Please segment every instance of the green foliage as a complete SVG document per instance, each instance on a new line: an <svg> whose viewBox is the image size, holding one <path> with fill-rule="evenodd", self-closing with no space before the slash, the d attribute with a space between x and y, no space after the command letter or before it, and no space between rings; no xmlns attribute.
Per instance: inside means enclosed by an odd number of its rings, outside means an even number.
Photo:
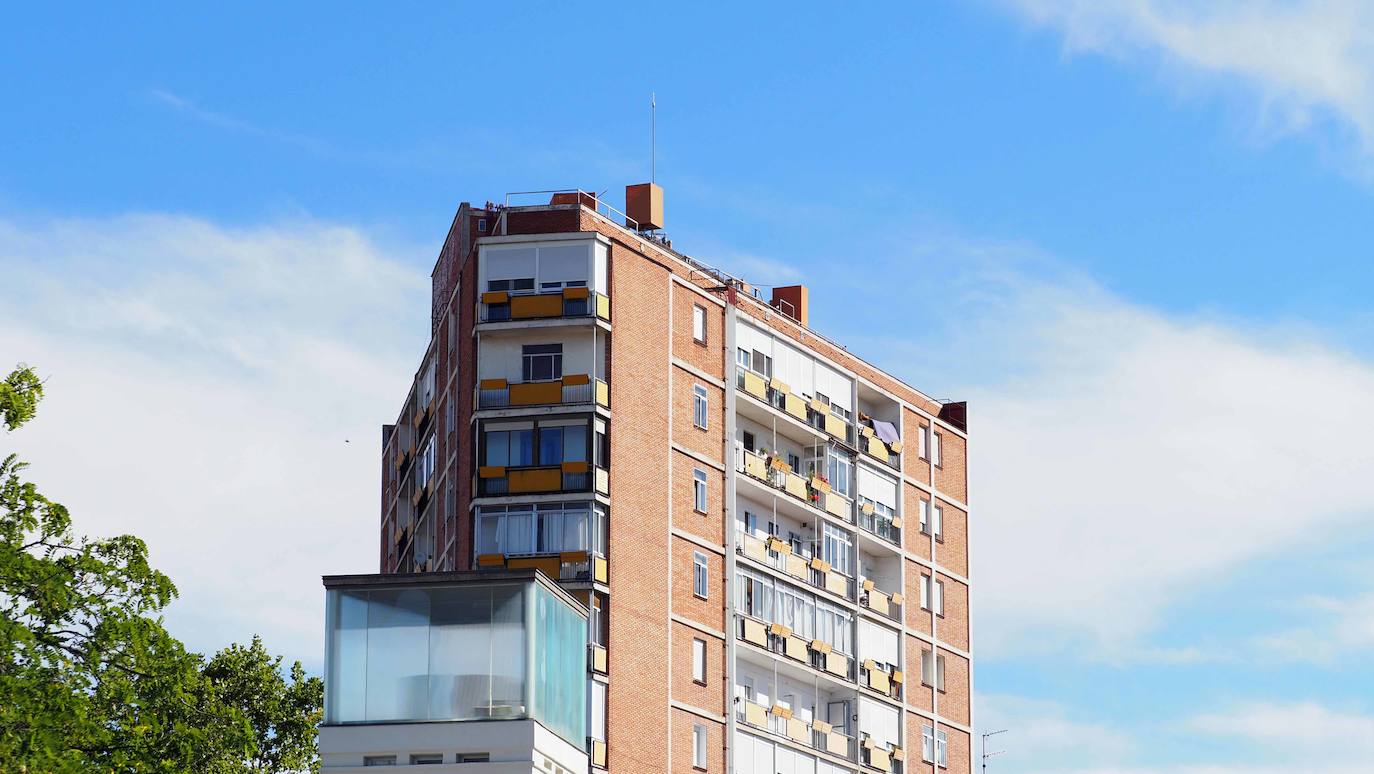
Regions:
<svg viewBox="0 0 1374 774"><path fill-rule="evenodd" d="M256 636L250 647L232 646L208 661L187 649L164 629L160 613L178 594L171 580L149 564L144 541L128 535L105 539L76 538L67 509L45 497L20 476L26 465L11 454L0 463L0 772L280 772L316 769L315 737L323 700L322 684L294 663L288 681L281 673L281 659L271 657ZM6 426L12 430L32 418L43 387L31 370L22 367L0 385L0 406Z"/></svg>
<svg viewBox="0 0 1374 774"><path fill-rule="evenodd" d="M35 415L37 405L43 395L43 386L35 371L21 363L7 378L0 382L0 423L4 424L7 430L14 430L28 421Z"/></svg>

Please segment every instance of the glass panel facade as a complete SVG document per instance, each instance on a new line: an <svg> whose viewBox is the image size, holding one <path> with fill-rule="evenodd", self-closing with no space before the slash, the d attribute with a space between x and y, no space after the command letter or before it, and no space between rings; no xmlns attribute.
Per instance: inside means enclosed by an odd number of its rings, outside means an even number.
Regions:
<svg viewBox="0 0 1374 774"><path fill-rule="evenodd" d="M580 748L585 737L587 623L584 615L548 589L536 583L479 583L465 585L359 589L339 588L327 590L326 723L533 718Z"/></svg>

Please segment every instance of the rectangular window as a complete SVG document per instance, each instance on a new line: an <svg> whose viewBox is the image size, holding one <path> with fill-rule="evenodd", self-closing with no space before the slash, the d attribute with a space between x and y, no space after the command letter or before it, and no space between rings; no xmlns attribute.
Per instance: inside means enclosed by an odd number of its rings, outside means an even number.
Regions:
<svg viewBox="0 0 1374 774"><path fill-rule="evenodd" d="M377 766L396 766L396 755L378 755L376 756L364 756L363 763L364 767Z"/></svg>
<svg viewBox="0 0 1374 774"><path fill-rule="evenodd" d="M412 754L410 757L410 765L443 764L443 754Z"/></svg>
<svg viewBox="0 0 1374 774"><path fill-rule="evenodd" d="M944 586L943 581L935 580L932 587L931 576L921 575L921 608L935 612L938 615L943 615L943 596Z"/></svg>
<svg viewBox="0 0 1374 774"><path fill-rule="evenodd" d="M705 471L700 469L694 469L693 480L694 509L698 512L703 514L707 512L707 475Z"/></svg>
<svg viewBox="0 0 1374 774"><path fill-rule="evenodd" d="M847 576L851 576L851 558L852 539L848 532L828 523L823 523L822 559L831 565L833 570Z"/></svg>
<svg viewBox="0 0 1374 774"><path fill-rule="evenodd" d="M694 400L693 406L694 410L694 425L703 430L708 428L708 394L706 388L699 384L693 386Z"/></svg>
<svg viewBox="0 0 1374 774"><path fill-rule="evenodd" d="M937 467L942 467L942 455L941 451L942 445L942 437L940 433L936 432L932 434L931 453L931 462Z"/></svg>
<svg viewBox="0 0 1374 774"><path fill-rule="evenodd" d="M918 456L922 459L929 459L929 452L928 448L929 438L929 427L925 425L921 425L918 430Z"/></svg>
<svg viewBox="0 0 1374 774"><path fill-rule="evenodd" d="M943 539L942 530L943 514L942 507L937 504L932 506L932 516L930 530L934 537L938 539Z"/></svg>
<svg viewBox="0 0 1374 774"><path fill-rule="evenodd" d="M940 691L945 691L945 658L943 654L938 655L929 650L923 650L921 655L922 677L922 683L927 686L934 687Z"/></svg>
<svg viewBox="0 0 1374 774"><path fill-rule="evenodd" d="M448 346L450 353L456 349L457 335L457 323L458 319L456 310L452 310L449 315L448 322Z"/></svg>
<svg viewBox="0 0 1374 774"><path fill-rule="evenodd" d="M692 320L694 341L701 344L707 344L707 332L706 309L698 305L693 305L693 315Z"/></svg>
<svg viewBox="0 0 1374 774"><path fill-rule="evenodd" d="M693 728L693 764L695 768L703 770L707 769L707 745L708 741L707 728L703 725L695 724Z"/></svg>
<svg viewBox="0 0 1374 774"><path fill-rule="evenodd" d="M692 673L694 682L704 685L706 684L706 642L700 639L693 639L692 648Z"/></svg>
<svg viewBox="0 0 1374 774"><path fill-rule="evenodd" d="M522 345L522 380L526 382L555 380L561 378L563 374L563 365L562 344Z"/></svg>
<svg viewBox="0 0 1374 774"><path fill-rule="evenodd" d="M694 588L694 594L698 597L705 599L709 597L708 573L708 562L707 558L704 554L694 551L693 560Z"/></svg>
<svg viewBox="0 0 1374 774"><path fill-rule="evenodd" d="M451 399L446 402L446 429L448 433L453 433L456 428L456 419L455 402Z"/></svg>
<svg viewBox="0 0 1374 774"><path fill-rule="evenodd" d="M932 764L935 760L934 729L930 726L922 726L922 761Z"/></svg>

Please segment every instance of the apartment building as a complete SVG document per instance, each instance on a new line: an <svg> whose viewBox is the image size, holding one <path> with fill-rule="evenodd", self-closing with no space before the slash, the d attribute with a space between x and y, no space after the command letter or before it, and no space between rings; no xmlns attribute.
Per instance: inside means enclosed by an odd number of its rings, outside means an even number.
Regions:
<svg viewBox="0 0 1374 774"><path fill-rule="evenodd" d="M583 190L546 192L479 207L461 204L432 273L431 340L396 422L383 428L380 577L470 579L529 571L555 581L586 614L585 752L589 771L617 774L701 771L745 774L972 771L966 406L932 399L809 328L806 286L760 289L678 251L663 235L662 190L646 184L627 187L625 215ZM454 753L443 763L479 774Z"/></svg>

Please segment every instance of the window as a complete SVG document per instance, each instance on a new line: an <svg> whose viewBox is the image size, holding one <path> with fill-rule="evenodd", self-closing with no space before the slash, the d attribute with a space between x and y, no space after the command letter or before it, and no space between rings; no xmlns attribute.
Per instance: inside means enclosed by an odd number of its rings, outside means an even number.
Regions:
<svg viewBox="0 0 1374 774"><path fill-rule="evenodd" d="M522 345L522 380L526 382L555 380L561 378L563 374L563 365L562 344Z"/></svg>
<svg viewBox="0 0 1374 774"><path fill-rule="evenodd" d="M607 686L603 683L591 680L590 684L589 699L591 707L589 729L589 734L592 739L605 742L606 710Z"/></svg>
<svg viewBox="0 0 1374 774"><path fill-rule="evenodd" d="M698 343L703 344L707 344L707 332L706 311L704 307L697 305L693 305L693 314L692 318L693 330L693 339Z"/></svg>
<svg viewBox="0 0 1374 774"><path fill-rule="evenodd" d="M451 353L456 349L457 335L457 326L458 318L456 310L451 310L448 319L448 348Z"/></svg>
<svg viewBox="0 0 1374 774"><path fill-rule="evenodd" d="M443 754L412 754L410 757L410 765L443 764Z"/></svg>
<svg viewBox="0 0 1374 774"><path fill-rule="evenodd" d="M455 402L449 399L446 403L446 432L453 433L456 428L456 419Z"/></svg>
<svg viewBox="0 0 1374 774"><path fill-rule="evenodd" d="M926 425L921 425L918 430L918 456L922 459L929 459L929 427Z"/></svg>
<svg viewBox="0 0 1374 774"><path fill-rule="evenodd" d="M921 608L935 612L938 615L943 615L943 594L944 586L943 581L935 580L932 588L932 577L925 575L921 575Z"/></svg>
<svg viewBox="0 0 1374 774"><path fill-rule="evenodd" d="M484 506L479 509L477 516L476 554L520 555L525 554L551 554L576 551L601 550L602 536L598 534L603 527L598 511L585 502L553 502L534 505Z"/></svg>
<svg viewBox="0 0 1374 774"><path fill-rule="evenodd" d="M833 492L834 491L846 497L852 496L851 482L853 463L849 456L832 446L827 449L826 474Z"/></svg>
<svg viewBox="0 0 1374 774"><path fill-rule="evenodd" d="M937 467L942 467L942 456L941 452L942 442L942 437L940 433L936 432L932 434L931 453L931 462Z"/></svg>
<svg viewBox="0 0 1374 774"><path fill-rule="evenodd" d="M694 425L703 430L708 428L708 394L706 388L699 384L693 386L694 400Z"/></svg>
<svg viewBox="0 0 1374 774"><path fill-rule="evenodd" d="M415 484L417 488L424 488L434 476L437 460L435 438L431 436L424 444L415 468Z"/></svg>
<svg viewBox="0 0 1374 774"><path fill-rule="evenodd" d="M485 466L510 467L550 466L566 462L583 462L588 460L587 424L583 421L547 420L540 422L508 422L487 424L483 437L484 447L483 458Z"/></svg>
<svg viewBox="0 0 1374 774"><path fill-rule="evenodd" d="M703 514L707 512L707 475L705 471L700 469L694 469L693 480L694 509Z"/></svg>
<svg viewBox="0 0 1374 774"><path fill-rule="evenodd" d="M395 766L397 759L395 755L379 755L375 756L365 756L363 762L364 767L377 766Z"/></svg>
<svg viewBox="0 0 1374 774"><path fill-rule="evenodd" d="M833 570L847 576L851 575L851 558L852 539L849 533L827 522L823 524L822 559L831 565Z"/></svg>
<svg viewBox="0 0 1374 774"><path fill-rule="evenodd" d="M929 533L938 539L942 539L942 530L943 514L942 507L937 504L932 506L932 515L931 524Z"/></svg>
<svg viewBox="0 0 1374 774"><path fill-rule="evenodd" d="M491 280L488 281L488 292L498 292L502 291L511 292L532 292L534 289L534 277L523 278Z"/></svg>
<svg viewBox="0 0 1374 774"><path fill-rule="evenodd" d="M706 642L700 639L693 639L692 648L692 673L694 682L704 685L706 684Z"/></svg>
<svg viewBox="0 0 1374 774"><path fill-rule="evenodd" d="M693 731L693 764L695 768L705 770L707 766L707 744L708 740L707 729L704 725L698 724L694 724Z"/></svg>
<svg viewBox="0 0 1374 774"><path fill-rule="evenodd" d="M485 763L490 762L490 753L461 753L456 756L455 763Z"/></svg>
<svg viewBox="0 0 1374 774"><path fill-rule="evenodd" d="M922 681L924 685L934 687L942 693L945 689L945 656L941 654L935 654L929 650L923 650L921 655Z"/></svg>
<svg viewBox="0 0 1374 774"><path fill-rule="evenodd" d="M479 232L485 232L487 229L487 220L484 218L479 218L477 222L477 228Z"/></svg>
<svg viewBox="0 0 1374 774"><path fill-rule="evenodd" d="M698 597L705 599L709 597L708 573L708 561L706 556L699 552L694 552L693 556L694 594Z"/></svg>
<svg viewBox="0 0 1374 774"><path fill-rule="evenodd" d="M947 733L943 731L936 731L930 726L922 726L922 757L923 761L936 764L941 767L947 767Z"/></svg>

